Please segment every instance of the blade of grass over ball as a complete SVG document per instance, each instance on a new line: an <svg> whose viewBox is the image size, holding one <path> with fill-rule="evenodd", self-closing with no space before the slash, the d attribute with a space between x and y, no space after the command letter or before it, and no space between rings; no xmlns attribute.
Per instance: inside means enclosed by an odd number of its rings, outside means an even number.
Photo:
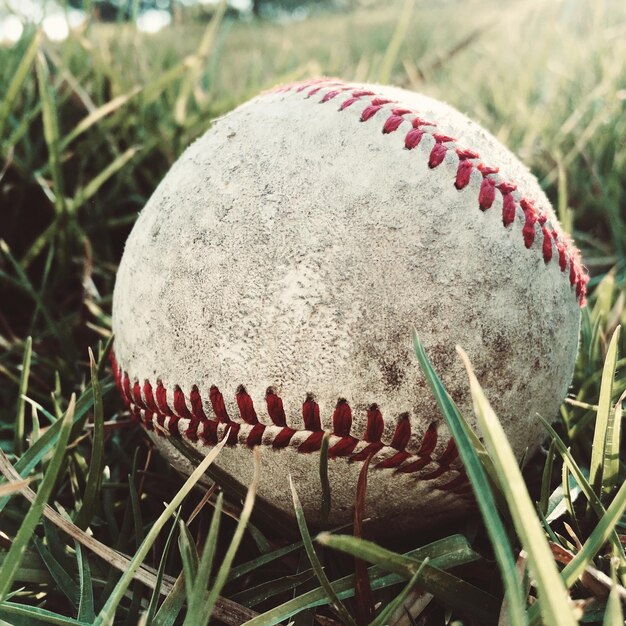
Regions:
<svg viewBox="0 0 626 626"><path fill-rule="evenodd" d="M29 75L34 60L40 45L42 37L42 31L37 31L32 37L31 41L23 55L3 96L0 106L0 143L3 139L5 126L16 100L22 91L23 86Z"/></svg>
<svg viewBox="0 0 626 626"><path fill-rule="evenodd" d="M406 553L404 556L419 560L429 558L431 565L443 569L448 569L475 561L481 558L470 547L466 538L460 535L453 535ZM272 626L301 612L327 603L327 595L322 586L300 595L246 623L249 626ZM395 574L391 574L376 565L368 569L373 590L383 589L407 579ZM344 599L354 597L355 575L349 575L330 583L339 598Z"/></svg>
<svg viewBox="0 0 626 626"><path fill-rule="evenodd" d="M329 602L345 624L352 626L357 626L344 605L339 599L333 589L329 580L326 575L317 555L306 523L304 512L291 475L289 475L289 483L292 495L296 518L308 559L321 585L325 592Z"/></svg>
<svg viewBox="0 0 626 626"><path fill-rule="evenodd" d="M212 449L192 473L160 516L153 524L141 545L130 562L127 570L125 571L94 622L95 626L110 626L113 621L117 608L133 578L134 574L141 565L161 530L167 521L179 507L181 503L217 456L227 441L226 435L223 440Z"/></svg>
<svg viewBox="0 0 626 626"><path fill-rule="evenodd" d="M323 545L346 553L377 565L383 569L396 574L406 580L411 579L421 566L422 572L418 578L419 587L432 594L448 606L465 614L470 614L485 623L490 623L499 613L499 602L492 596L478 588L438 568L426 565L421 561L395 553L369 541L346 535L334 535L324 532L317 536L317 541Z"/></svg>
<svg viewBox="0 0 626 626"><path fill-rule="evenodd" d="M29 379L32 350L32 337L29 336L24 343L24 347L20 377L17 413L14 426L14 455L19 458L22 454L24 441L25 397L27 393Z"/></svg>
<svg viewBox="0 0 626 626"><path fill-rule="evenodd" d="M508 602L508 613L511 626L520 626L525 624L525 601L521 593L517 577L516 563L506 530L497 511L495 499L484 468L468 433L469 428L435 372L416 331L413 332L414 347L421 369L454 438L459 454L472 485L473 491L487 530L502 577Z"/></svg>
<svg viewBox="0 0 626 626"><path fill-rule="evenodd" d="M93 420L94 426L93 430L92 451L82 505L77 514L74 523L83 530L88 526L95 513L97 503L100 499L100 494L104 464L104 417L103 402L100 382L98 378L97 369L93 353L89 347L88 353L90 362L91 384L93 396Z"/></svg>
<svg viewBox="0 0 626 626"><path fill-rule="evenodd" d="M197 567L197 572L193 582L191 593L188 597L188 607L185 622L185 626L195 626L203 624L205 615L208 622L209 615L206 615L204 600L209 583L217 544L223 504L223 493L220 493L216 502L208 534L205 541L202 555Z"/></svg>
<svg viewBox="0 0 626 626"><path fill-rule="evenodd" d="M379 614L368 626L387 626L395 612L402 607L409 594L417 585L420 577L424 569L428 564L429 561L428 556L421 564L416 572L402 590L395 598L382 608Z"/></svg>
<svg viewBox="0 0 626 626"><path fill-rule="evenodd" d="M503 480L503 489L517 533L528 556L529 567L537 585L541 613L545 621L550 626L576 624L569 602L567 590L560 576L533 504L527 491L524 480L509 442L497 417L486 397L475 375L466 353L457 345L457 351L461 357L467 371L475 413L488 449L496 467Z"/></svg>
<svg viewBox="0 0 626 626"><path fill-rule="evenodd" d="M67 444L72 426L76 404L76 396L72 394L67 410L63 419L60 423L60 429L59 436L55 450L36 495L35 500L24 518L8 552L3 564L2 575L0 579L0 599L5 598L10 589L27 546L40 519L46 504L52 492L65 458Z"/></svg>
<svg viewBox="0 0 626 626"><path fill-rule="evenodd" d="M619 342L620 329L619 325L614 332L609 345L603 368L599 399L595 425L590 464L590 482L595 492L599 497L607 488L604 476L608 437L609 424L611 420L612 397ZM610 480L614 482L615 476L611 475Z"/></svg>

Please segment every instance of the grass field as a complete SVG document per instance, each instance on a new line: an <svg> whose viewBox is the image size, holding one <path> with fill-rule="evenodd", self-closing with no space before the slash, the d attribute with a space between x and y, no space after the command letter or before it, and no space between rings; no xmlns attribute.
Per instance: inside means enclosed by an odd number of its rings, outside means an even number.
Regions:
<svg viewBox="0 0 626 626"><path fill-rule="evenodd" d="M377 2L345 12L316 13L302 21L282 24L214 18L209 24L183 20L156 35L139 35L131 24L90 24L57 45L33 30L14 46L0 48L0 448L0 619L9 624L203 624L209 621L236 624L382 624L500 624L624 624L620 603L626 599L625 455L621 446L621 396L626 388L626 334L618 332L626 320L626 5L611 0L415 2ZM122 409L108 368L111 298L117 263L136 215L176 157L218 117L251 96L278 83L322 74L400 85L445 100L487 127L533 169L554 205L565 229L573 234L591 274L589 303L583 314L580 350L571 392L552 433L546 433L548 452L530 460L525 470L530 497L504 480L484 484L485 476L516 465L510 456L484 455L462 437L462 419L442 400L445 417L461 434L458 444L474 481L504 506L481 521L472 519L391 545L376 546L346 536L309 538L304 528L286 529L287 541L255 510L225 489L226 499L193 489L150 449L147 438ZM355 584L354 555L373 565L367 582L360 568ZM498 442L497 428L488 420L486 441ZM528 555L532 573L525 577L520 548ZM476 387L477 404L490 414ZM573 608L560 611L568 594ZM241 541L230 569L228 559Z"/></svg>

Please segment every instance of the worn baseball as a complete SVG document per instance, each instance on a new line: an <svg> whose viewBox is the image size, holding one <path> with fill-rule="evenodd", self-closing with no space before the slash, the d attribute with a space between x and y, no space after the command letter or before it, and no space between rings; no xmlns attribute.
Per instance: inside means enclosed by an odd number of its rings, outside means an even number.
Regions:
<svg viewBox="0 0 626 626"><path fill-rule="evenodd" d="M352 520L358 476L365 460L370 457L365 513L374 527L389 533L408 532L455 517L472 506L471 489L450 435L418 365L412 346L412 329L416 328L436 371L465 416L474 424L467 379L454 347L464 347L518 457L534 449L544 436L536 415L555 418L572 377L587 277L570 238L563 232L538 182L513 154L484 129L444 103L402 89L322 79L281 87L256 97L220 119L178 159L147 203L130 234L120 265L113 299L114 371L124 399L162 453L178 468L190 473L193 464L170 443L173 437L204 455L228 433L228 444L217 457L217 466L245 486L252 480L254 447L261 452L260 498L284 512L294 511L287 477L291 473L310 524L321 524L320 450L325 432L329 433L328 464L331 504L327 525L335 526Z"/></svg>

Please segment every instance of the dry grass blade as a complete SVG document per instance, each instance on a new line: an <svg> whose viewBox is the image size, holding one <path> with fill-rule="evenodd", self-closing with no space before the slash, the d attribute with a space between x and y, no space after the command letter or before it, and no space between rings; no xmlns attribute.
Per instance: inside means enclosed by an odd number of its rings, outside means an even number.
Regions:
<svg viewBox="0 0 626 626"><path fill-rule="evenodd" d="M17 480L3 484L0 484L0 497L13 495L14 494L20 492L32 482L37 479L36 477L32 477L27 479ZM32 496L35 496L34 491Z"/></svg>

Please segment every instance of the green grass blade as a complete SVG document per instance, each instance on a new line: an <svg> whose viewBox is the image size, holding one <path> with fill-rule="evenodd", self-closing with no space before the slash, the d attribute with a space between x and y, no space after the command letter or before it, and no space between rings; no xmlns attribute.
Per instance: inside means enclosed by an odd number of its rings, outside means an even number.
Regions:
<svg viewBox="0 0 626 626"><path fill-rule="evenodd" d="M387 84L391 77L396 62L403 43L405 41L409 26L411 22L411 17L415 4L415 0L405 0L402 8L398 15L396 26L383 58L377 80L382 84Z"/></svg>
<svg viewBox="0 0 626 626"><path fill-rule="evenodd" d="M248 490L235 532L219 569L215 577L214 582L204 606L205 616L201 624L208 624L209 619L212 614L219 595L226 582L232 564L242 539L253 508L260 476L260 461L258 449L254 449L254 469L253 478Z"/></svg>
<svg viewBox="0 0 626 626"><path fill-rule="evenodd" d="M70 618L38 607L23 605L13 602L4 601L0 603L0 615L5 614L24 618L27 620L32 620L32 623L42 622L60 626L91 626L91 622L83 621Z"/></svg>
<svg viewBox="0 0 626 626"><path fill-rule="evenodd" d="M128 568L123 574L95 621L95 626L110 626L113 622L117 608L133 578L135 573L142 563L162 528L180 505L183 500L215 459L227 441L226 434L222 441L210 451L189 477L159 517L153 524L141 545L129 564Z"/></svg>
<svg viewBox="0 0 626 626"><path fill-rule="evenodd" d="M151 626L173 626L181 610L184 605L186 596L184 578L181 574L177 579L169 594L167 596L156 614Z"/></svg>
<svg viewBox="0 0 626 626"><path fill-rule="evenodd" d="M127 93L116 97L92 111L75 126L68 134L64 136L61 142L61 150L65 150L69 145L74 140L105 117L109 115L125 105L131 99L141 91L141 88L137 87Z"/></svg>
<svg viewBox="0 0 626 626"><path fill-rule="evenodd" d="M420 567L424 567L418 579L420 588L434 595L446 605L465 614L471 615L485 623L491 623L499 612L499 602L492 596L478 588L442 570L428 565L424 566L423 562L392 552L369 541L345 535L332 535L328 533L322 533L316 538L322 545L339 550L374 564L405 579L411 579Z"/></svg>
<svg viewBox="0 0 626 626"><path fill-rule="evenodd" d="M174 118L179 125L184 126L186 121L188 101L194 86L201 74L211 53L225 12L227 7L227 2L222 0L218 5L209 23L206 28L195 55L189 60L191 66L186 73L179 90L179 94L174 107Z"/></svg>
<svg viewBox="0 0 626 626"><path fill-rule="evenodd" d="M40 519L61 469L65 457L67 444L72 426L76 404L76 397L72 395L68 408L62 421L58 439L54 454L49 464L35 499L23 520L4 561L0 581L0 599L4 599L10 590L12 584L27 546Z"/></svg>
<svg viewBox="0 0 626 626"><path fill-rule="evenodd" d="M548 626L576 624L569 602L568 592L560 576L533 504L527 491L525 483L513 452L500 423L477 380L467 356L461 348L457 347L467 371L476 416L488 450L500 475L503 479L503 491L509 507L516 530L528 555L529 566L537 586L542 616Z"/></svg>
<svg viewBox="0 0 626 626"><path fill-rule="evenodd" d="M542 474L541 497L540 495L539 509L544 516L548 515L548 511L550 496L550 485L555 453L554 443L551 443Z"/></svg>
<svg viewBox="0 0 626 626"><path fill-rule="evenodd" d="M79 577L79 588L80 596L78 614L78 620L92 623L95 618L93 589L90 569L88 560L84 557L81 545L75 540L76 559Z"/></svg>
<svg viewBox="0 0 626 626"><path fill-rule="evenodd" d="M17 282L22 290L30 296L37 306L42 312L46 321L50 334L63 340L69 341L67 331L58 326L50 314L37 289L35 289L24 270L14 257L9 247L4 240L0 239L0 249L11 265L17 277Z"/></svg>
<svg viewBox="0 0 626 626"><path fill-rule="evenodd" d="M91 385L93 396L94 422L92 452L82 504L74 522L81 529L86 529L95 513L96 505L99 500L104 466L104 415L102 394L100 382L98 378L97 369L92 350L88 350L89 355L91 378Z"/></svg>
<svg viewBox="0 0 626 626"><path fill-rule="evenodd" d="M408 552L404 556L419 560L430 559L431 566L446 569L476 561L479 557L470 547L465 537L458 535L454 535ZM327 594L324 588L318 587L272 609L253 619L246 622L247 626L272 626L301 612L327 603ZM401 582L406 579L396 574L389 574L377 565L367 569L373 589L383 589ZM355 592L355 575L350 575L331 582L331 586L340 599L353 597Z"/></svg>
<svg viewBox="0 0 626 626"><path fill-rule="evenodd" d="M25 398L28 388L32 350L32 337L28 336L25 342L20 376L17 412L14 428L14 450L15 456L19 458L23 451L25 424L24 425L25 415Z"/></svg>
<svg viewBox="0 0 626 626"><path fill-rule="evenodd" d="M287 575L267 581L251 588L247 588L231 597L232 600L247 607L253 607L277 595L282 594L295 588L316 578L314 571L310 568L291 575Z"/></svg>
<svg viewBox="0 0 626 626"><path fill-rule="evenodd" d="M220 493L217 499L209 531L204 546L202 556L196 567L197 572L195 577L191 580L192 586L190 592L188 592L188 607L184 626L197 626L207 622L210 616L205 614L204 607L204 600L208 586L212 568L219 531L223 504L223 493Z"/></svg>
<svg viewBox="0 0 626 626"><path fill-rule="evenodd" d="M180 515L180 510L179 510L174 520L166 541L159 564L154 588L153 590L145 617L146 624L152 624L156 613L160 592L161 585L165 572L165 566L168 558L176 528L178 527L178 522Z"/></svg>
<svg viewBox="0 0 626 626"><path fill-rule="evenodd" d="M455 440L459 454L469 478L491 542L502 577L508 604L508 614L511 626L521 626L525 624L525 602L520 589L516 567L516 563L507 533L497 511L496 502L483 465L468 433L469 428L443 386L429 360L416 332L414 332L414 348L423 373Z"/></svg>
<svg viewBox="0 0 626 626"><path fill-rule="evenodd" d="M615 568L616 564L612 563L612 580L613 582L607 603L602 626L624 626L624 617L621 603L618 591Z"/></svg>
<svg viewBox="0 0 626 626"><path fill-rule="evenodd" d="M356 626L354 620L336 594L327 577L316 553L313 544L306 522L303 509L291 476L289 476L289 482L293 500L296 517L307 556L312 567L322 587L325 591L329 602L344 623L352 626Z"/></svg>
<svg viewBox="0 0 626 626"><path fill-rule="evenodd" d="M230 570L227 582L230 582L255 570L264 565L300 549L303 545L301 541L277 549L234 567Z"/></svg>
<svg viewBox="0 0 626 626"><path fill-rule="evenodd" d="M36 547L43 562L47 568L56 586L68 599L74 608L77 608L80 595L79 588L74 579L73 575L66 571L62 565L37 536L33 536L33 542Z"/></svg>
<svg viewBox="0 0 626 626"><path fill-rule="evenodd" d="M65 188L60 155L60 142L57 109L52 89L49 69L43 53L39 51L36 57L36 63L38 83L42 107L44 134L48 150L48 165L54 185L55 208L58 216L65 213Z"/></svg>
<svg viewBox="0 0 626 626"><path fill-rule="evenodd" d="M194 540L186 525L183 520L179 520L179 535L178 540L179 550L183 566L184 579L188 606L191 602L193 597L193 587L196 580L198 564L198 556Z"/></svg>
<svg viewBox="0 0 626 626"><path fill-rule="evenodd" d="M130 147L115 159L100 172L86 185L78 190L74 196L68 203L68 210L72 212L78 211L88 200L92 198L105 183L113 176L125 167L128 162L134 157L138 150L138 147Z"/></svg>
<svg viewBox="0 0 626 626"><path fill-rule="evenodd" d="M615 527L626 509L626 482L624 482L620 488L613 501L607 510L605 515L601 518L593 531L584 544L582 548L564 569L561 574L566 584L570 586L573 584L602 547L615 531Z"/></svg>
<svg viewBox="0 0 626 626"><path fill-rule="evenodd" d="M554 442L558 450L588 501L589 505L599 520L604 519L607 513L599 498L596 494L565 444L550 424L543 417L539 416L539 418ZM614 530L610 535L609 539L613 547L614 554L619 558L622 581L624 583L623 577L626 576L626 554L617 534Z"/></svg>
<svg viewBox="0 0 626 626"><path fill-rule="evenodd" d="M411 591L416 587L424 569L428 564L429 559L426 558L411 578L407 584L397 596L383 608L378 616L371 622L370 626L386 626L390 623L389 621L396 611L403 605Z"/></svg>
<svg viewBox="0 0 626 626"><path fill-rule="evenodd" d="M16 71L8 87L0 105L0 142L4 136L4 132L5 126L14 104L17 97L21 93L40 45L42 37L42 31L37 31L32 38L32 40L19 63Z"/></svg>
<svg viewBox="0 0 626 626"><path fill-rule="evenodd" d="M602 488L604 494L610 494L617 485L619 480L620 464L621 427L622 419L621 402L626 395L626 390L615 406L610 405L606 434ZM614 333L618 333L620 327L619 325Z"/></svg>
<svg viewBox="0 0 626 626"><path fill-rule="evenodd" d="M590 482L596 494L601 495L605 486L603 476L607 442L607 433L610 418L615 370L618 352L620 328L618 325L611 339L604 364L593 440L590 467Z"/></svg>

